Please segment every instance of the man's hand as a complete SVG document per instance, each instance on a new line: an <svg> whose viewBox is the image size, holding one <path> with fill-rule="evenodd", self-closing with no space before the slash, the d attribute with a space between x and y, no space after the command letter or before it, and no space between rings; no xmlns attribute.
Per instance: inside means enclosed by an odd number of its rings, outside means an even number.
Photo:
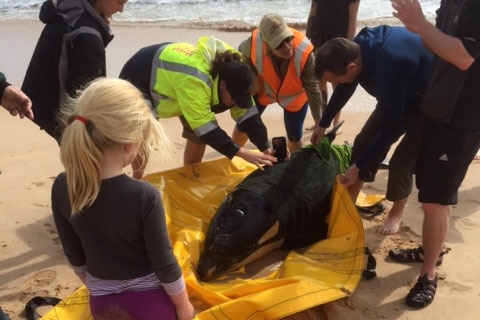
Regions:
<svg viewBox="0 0 480 320"><path fill-rule="evenodd" d="M392 6L394 10L393 15L401 21L405 26L408 30L414 33L419 33L422 29L424 23L428 23L424 15L421 7L418 0L391 0Z"/></svg>
<svg viewBox="0 0 480 320"><path fill-rule="evenodd" d="M12 85L10 85L5 88L2 97L1 105L13 116L19 115L22 120L25 116L31 120L33 120L34 117L32 109L32 103L30 99L19 89Z"/></svg>
<svg viewBox="0 0 480 320"><path fill-rule="evenodd" d="M344 175L340 175L338 179L339 179L339 182L343 184L346 188L347 187L355 183L358 179L359 169L356 165L357 164L352 164L347 170Z"/></svg>
<svg viewBox="0 0 480 320"><path fill-rule="evenodd" d="M323 128L316 124L313 130L312 137L311 135L310 141L312 145L315 145L319 143L323 138L325 136L326 128Z"/></svg>
<svg viewBox="0 0 480 320"><path fill-rule="evenodd" d="M263 153L257 152L253 152L241 147L239 151L238 151L236 155L251 163L255 165L260 169L263 169L263 166L272 166L273 164L278 162L277 158L271 155Z"/></svg>

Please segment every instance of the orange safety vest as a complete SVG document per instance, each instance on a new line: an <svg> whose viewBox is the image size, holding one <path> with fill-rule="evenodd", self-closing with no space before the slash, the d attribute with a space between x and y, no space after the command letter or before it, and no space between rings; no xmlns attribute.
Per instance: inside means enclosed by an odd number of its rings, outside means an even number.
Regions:
<svg viewBox="0 0 480 320"><path fill-rule="evenodd" d="M290 59L285 77L281 79L276 72L271 58L267 53L267 46L260 36L259 29L255 29L252 33L251 54L250 58L258 73L257 77L261 86L258 96L259 102L263 105L271 104L276 102L285 109L291 112L295 112L301 109L307 101L307 97L300 77L310 54L314 47L304 34L292 28L291 29L294 35L292 42L293 50L293 57Z"/></svg>

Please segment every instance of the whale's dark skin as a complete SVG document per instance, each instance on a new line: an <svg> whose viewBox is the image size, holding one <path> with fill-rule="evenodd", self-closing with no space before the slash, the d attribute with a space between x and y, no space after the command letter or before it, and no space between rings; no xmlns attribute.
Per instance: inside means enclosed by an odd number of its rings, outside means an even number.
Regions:
<svg viewBox="0 0 480 320"><path fill-rule="evenodd" d="M328 226L326 220L330 207L332 188L336 177L340 171L337 159L330 149L330 141L326 141L320 146L302 149L292 154L290 160L251 173L226 197L217 210L209 225L197 268L197 273L200 280L209 281L240 267L276 249L289 249L298 248L312 244L327 237ZM343 146L347 154L349 150L347 146Z"/></svg>

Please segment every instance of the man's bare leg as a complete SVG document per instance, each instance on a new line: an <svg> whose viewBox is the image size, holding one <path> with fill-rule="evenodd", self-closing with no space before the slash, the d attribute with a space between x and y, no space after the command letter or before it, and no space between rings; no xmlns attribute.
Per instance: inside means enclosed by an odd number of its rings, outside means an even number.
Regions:
<svg viewBox="0 0 480 320"><path fill-rule="evenodd" d="M391 210L388 212L387 217L383 224L377 228L376 232L382 235L391 235L397 233L399 229L402 220L403 212L407 202L408 197L397 201L394 201Z"/></svg>
<svg viewBox="0 0 480 320"><path fill-rule="evenodd" d="M433 203L423 203L422 205L425 215L422 230L422 243L424 250L424 261L419 275L426 275L429 280L435 279L436 273L436 264L441 253L448 229L449 225L449 216L451 207Z"/></svg>
<svg viewBox="0 0 480 320"><path fill-rule="evenodd" d="M201 162L205 151L206 145L207 144L202 143L198 143L194 141L190 140L187 139L187 140L184 152L184 165L188 165L196 163Z"/></svg>

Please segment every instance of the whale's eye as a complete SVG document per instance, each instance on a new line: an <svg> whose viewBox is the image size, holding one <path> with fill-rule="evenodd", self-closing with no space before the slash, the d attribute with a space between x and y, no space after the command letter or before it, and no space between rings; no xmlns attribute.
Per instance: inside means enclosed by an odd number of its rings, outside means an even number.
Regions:
<svg viewBox="0 0 480 320"><path fill-rule="evenodd" d="M245 214L246 213L242 210L238 208L234 209L234 212L238 214L238 215L243 217Z"/></svg>

